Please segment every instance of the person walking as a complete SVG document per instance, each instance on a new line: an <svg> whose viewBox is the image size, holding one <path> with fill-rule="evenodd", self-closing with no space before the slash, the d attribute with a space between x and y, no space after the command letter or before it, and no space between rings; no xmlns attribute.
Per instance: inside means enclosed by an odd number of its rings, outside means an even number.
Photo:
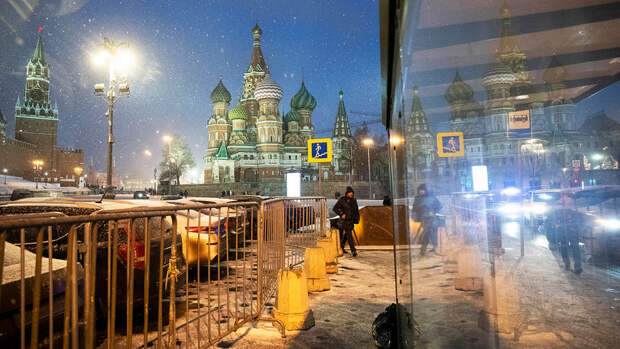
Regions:
<svg viewBox="0 0 620 349"><path fill-rule="evenodd" d="M579 247L580 233L584 226L583 214L577 211L574 204L574 199L566 192L562 192L561 197L562 207L551 213L550 221L555 233L555 237L565 266L565 270L570 271L571 267L569 251L573 258L573 273L578 274L582 273L580 246Z"/></svg>
<svg viewBox="0 0 620 349"><path fill-rule="evenodd" d="M430 240L433 245L432 253L437 246L437 229L436 214L441 210L442 206L438 199L428 192L426 184L420 184L418 187L413 206L414 218L415 222L420 222L422 230L421 245L421 250L420 255L425 255L427 246Z"/></svg>
<svg viewBox="0 0 620 349"><path fill-rule="evenodd" d="M349 186L346 189L345 195L340 198L334 206L333 210L340 218L340 226L344 233L340 241L341 246L344 253L347 253L345 249L345 244L347 241L353 257L357 257L357 253L353 237L353 230L355 224L359 223L359 211L357 201L355 197L353 188Z"/></svg>

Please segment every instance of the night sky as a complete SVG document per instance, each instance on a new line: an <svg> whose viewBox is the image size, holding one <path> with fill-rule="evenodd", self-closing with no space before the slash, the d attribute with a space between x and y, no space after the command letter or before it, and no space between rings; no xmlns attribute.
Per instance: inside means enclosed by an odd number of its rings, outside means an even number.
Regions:
<svg viewBox="0 0 620 349"><path fill-rule="evenodd" d="M312 119L317 131L332 130L338 103L338 91L342 88L347 109L372 115L349 115L351 123L380 118L380 73L378 7L376 1L183 1L89 1L83 0L29 1L34 4L32 11L20 0L0 3L0 108L8 121L9 135L14 135L14 106L18 95L23 100L25 66L35 47L38 27L42 26L44 51L51 73L52 103L57 100L59 108L59 145L84 148L86 168L93 157L97 171L105 171L107 131L106 103L91 93L93 84L104 81L105 70L92 64L90 56L107 35L111 40L128 42L136 55L136 64L129 74L132 97L120 100L115 107L116 166L122 174L150 175L161 159L162 138L164 134L182 134L191 147L196 163L201 165L207 142L206 123L211 114L210 94L221 75L236 104L252 51L251 29L257 21L263 31L262 50L273 77L285 91L279 107L283 113L288 112L290 99L299 89L303 72L307 88L318 101ZM147 148L154 154L149 158L143 154ZM330 131L317 136L331 136ZM377 125L374 129L380 133L382 128Z"/></svg>

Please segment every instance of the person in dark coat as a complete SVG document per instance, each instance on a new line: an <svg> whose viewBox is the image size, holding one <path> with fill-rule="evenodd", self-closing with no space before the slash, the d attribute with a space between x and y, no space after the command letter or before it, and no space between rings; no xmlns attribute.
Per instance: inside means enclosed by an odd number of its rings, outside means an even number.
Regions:
<svg viewBox="0 0 620 349"><path fill-rule="evenodd" d="M413 206L414 220L421 223L422 232L421 245L421 255L425 254L429 239L433 245L432 253L437 246L437 229L436 214L441 210L442 206L438 199L436 197L429 193L425 184L421 184L417 190Z"/></svg>
<svg viewBox="0 0 620 349"><path fill-rule="evenodd" d="M383 206L392 206L392 199L387 195L385 195L383 199Z"/></svg>
<svg viewBox="0 0 620 349"><path fill-rule="evenodd" d="M579 247L580 233L584 226L583 214L577 211L574 206L573 198L567 193L563 192L561 196L562 207L552 212L550 216L551 226L554 231L555 238L559 247L560 252L567 271L571 271L571 265L569 251L573 258L574 273L578 274L582 273L580 246Z"/></svg>
<svg viewBox="0 0 620 349"><path fill-rule="evenodd" d="M359 211L357 201L355 197L353 188L349 186L346 189L345 195L338 200L333 209L333 210L340 218L340 225L344 233L340 242L343 252L347 253L344 247L347 241L348 243L354 258L357 254L353 237L353 230L355 224L359 223Z"/></svg>

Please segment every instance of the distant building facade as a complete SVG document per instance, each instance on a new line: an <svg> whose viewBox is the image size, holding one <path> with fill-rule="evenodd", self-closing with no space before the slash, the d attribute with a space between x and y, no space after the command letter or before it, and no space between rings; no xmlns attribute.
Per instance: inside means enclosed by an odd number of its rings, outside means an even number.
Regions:
<svg viewBox="0 0 620 349"><path fill-rule="evenodd" d="M50 73L49 66L44 57L41 37L39 36L33 56L29 60L26 66L26 81L23 99L18 96L15 106L15 138L10 138L6 133L6 121L0 115L0 156L3 168L7 168L9 174L46 182L67 182L67 179L75 179L76 186L81 172L75 168L83 169L84 156L82 149L65 148L57 146L58 107L56 103L52 104L50 93ZM40 169L33 169L34 160L41 160L43 164Z"/></svg>
<svg viewBox="0 0 620 349"><path fill-rule="evenodd" d="M308 139L314 138L315 128L312 122L312 114L317 104L316 100L308 90L303 79L300 88L290 101L290 111L281 116L280 103L284 93L281 88L273 79L262 53L260 41L262 31L257 24L252 30L253 40L253 51L248 68L243 75L244 80L242 93L235 106L229 109L232 98L221 79L210 95L213 106L212 115L207 122L208 144L205 157L204 183L256 182L260 180L271 180L280 179L288 172L301 172L304 180L316 180L318 175L318 166L308 164L307 143ZM340 161L340 152L348 149L343 140L352 137L347 120L345 133L334 133L334 141L338 142L334 148L336 161L334 166L329 165L321 166L321 171L325 171L325 178L342 173L344 162ZM339 113L343 111L346 120L341 91ZM338 127L344 130L346 126Z"/></svg>

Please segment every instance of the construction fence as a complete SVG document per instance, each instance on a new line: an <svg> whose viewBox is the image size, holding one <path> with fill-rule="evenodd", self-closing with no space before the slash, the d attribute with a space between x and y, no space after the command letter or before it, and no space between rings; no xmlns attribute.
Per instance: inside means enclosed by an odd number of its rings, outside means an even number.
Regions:
<svg viewBox="0 0 620 349"><path fill-rule="evenodd" d="M22 348L148 348L202 348L214 344L249 321L272 318L263 317L265 307L276 294L278 270L302 267L305 247L316 247L316 241L327 233L327 202L325 198L278 198L260 202L230 202L219 204L198 204L114 210L102 210L89 214L70 215L49 209L36 214L18 213L0 215L0 343Z"/></svg>

